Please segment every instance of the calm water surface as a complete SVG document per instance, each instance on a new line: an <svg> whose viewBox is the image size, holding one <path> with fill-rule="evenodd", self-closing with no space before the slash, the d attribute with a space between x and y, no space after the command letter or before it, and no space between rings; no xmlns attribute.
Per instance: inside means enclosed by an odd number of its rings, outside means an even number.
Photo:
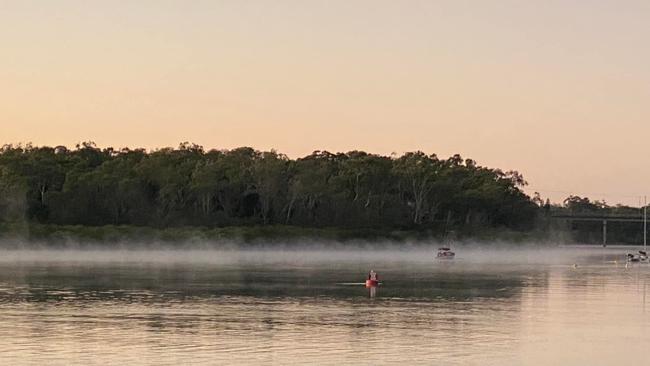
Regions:
<svg viewBox="0 0 650 366"><path fill-rule="evenodd" d="M352 250L342 251L307 250L277 252L257 251L0 251L0 365L51 365L308 364L331 365L349 364L540 365L581 365L646 364L650 343L648 283L650 279L650 265L626 266L622 261L626 248L567 248L548 250L459 250L456 261L435 261L433 250L377 251ZM349 283L361 282L370 268L375 269L385 282L375 291Z"/></svg>

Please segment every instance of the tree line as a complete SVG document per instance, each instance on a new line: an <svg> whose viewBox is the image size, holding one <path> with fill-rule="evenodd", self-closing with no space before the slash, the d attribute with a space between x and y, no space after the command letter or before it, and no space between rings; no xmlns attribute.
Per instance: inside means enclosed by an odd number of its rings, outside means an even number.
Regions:
<svg viewBox="0 0 650 366"><path fill-rule="evenodd" d="M213 227L267 225L289 225L307 227L324 227L426 230L441 232L479 228L506 228L514 230L531 230L541 207L521 189L527 184L520 173L479 166L474 160L455 155L445 159L418 151L396 156L384 156L358 151L344 153L316 152L295 160L275 151L260 151L247 147L225 150L206 150L197 144L183 143L177 148L164 148L155 150L99 148L92 142L84 142L71 149L61 146L4 145L0 151L0 221L9 222L23 220L45 224L98 226L105 225L131 225L156 227L195 226Z"/></svg>

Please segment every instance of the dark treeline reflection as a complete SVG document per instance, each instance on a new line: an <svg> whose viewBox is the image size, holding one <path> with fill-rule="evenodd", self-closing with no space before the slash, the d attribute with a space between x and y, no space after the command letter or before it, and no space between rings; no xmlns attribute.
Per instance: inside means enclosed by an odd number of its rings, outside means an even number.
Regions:
<svg viewBox="0 0 650 366"><path fill-rule="evenodd" d="M275 151L264 152L245 147L229 150L205 150L200 146L183 142L177 149L165 148L149 152L143 149L98 148L88 141L71 150L64 147L36 147L29 145L5 145L0 152L0 221L25 220L46 224L85 225L133 225L159 227L174 226L205 226L212 227L281 224L309 227L375 228L388 229L423 229L441 231L501 227L517 230L531 229L535 225L540 206L520 190L526 183L519 173L480 166L475 161L455 155L447 159L414 151L400 156L382 156L359 151L335 154L320 150L294 161Z"/></svg>

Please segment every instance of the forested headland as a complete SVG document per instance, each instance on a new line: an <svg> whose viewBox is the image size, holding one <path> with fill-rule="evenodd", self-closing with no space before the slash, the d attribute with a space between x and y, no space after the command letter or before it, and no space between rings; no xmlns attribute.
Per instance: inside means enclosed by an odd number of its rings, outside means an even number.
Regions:
<svg viewBox="0 0 650 366"><path fill-rule="evenodd" d="M549 226L543 219L553 207L538 196L530 197L523 192L526 182L520 173L481 166L476 161L456 155L446 158L420 152L411 152L398 156L384 156L358 151L344 153L316 152L295 160L275 151L260 151L247 147L228 150L207 150L195 144L183 143L177 148L164 148L155 150L99 148L93 143L85 142L72 149L61 146L4 145L0 151L0 236L19 234L38 239L46 239L51 236L93 232L101 240L136 230L146 236L157 231L172 232L206 233L208 237L252 234L257 237L307 234L311 236L345 233L350 236L400 236L394 233L411 233L442 237L451 233L466 235L503 230L512 233L529 233ZM570 210L590 204L601 211L609 206L571 196L560 209Z"/></svg>

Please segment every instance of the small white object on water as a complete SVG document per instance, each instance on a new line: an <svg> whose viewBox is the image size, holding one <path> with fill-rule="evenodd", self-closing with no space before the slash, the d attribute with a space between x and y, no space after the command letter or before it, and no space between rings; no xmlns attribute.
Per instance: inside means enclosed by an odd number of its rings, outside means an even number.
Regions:
<svg viewBox="0 0 650 366"><path fill-rule="evenodd" d="M578 265L574 263L573 266L573 268L578 268Z"/></svg>

